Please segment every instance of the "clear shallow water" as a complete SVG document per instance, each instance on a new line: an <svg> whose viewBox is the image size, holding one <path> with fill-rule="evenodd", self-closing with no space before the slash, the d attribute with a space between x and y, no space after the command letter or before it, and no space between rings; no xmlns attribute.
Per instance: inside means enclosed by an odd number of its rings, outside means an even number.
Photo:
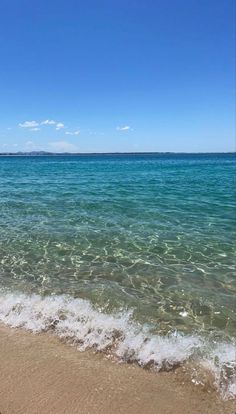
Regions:
<svg viewBox="0 0 236 414"><path fill-rule="evenodd" d="M11 325L25 325L41 323L42 329L50 328L57 318L57 330L64 319L70 324L71 336L76 337L82 344L90 333L96 334L96 341L90 338L87 345L100 347L102 339L101 331L105 326L105 337L111 336L110 341L115 342L114 331L122 331L117 321L122 319L130 349L138 361L157 361L157 355L162 362L168 359L161 349L160 342L150 344L150 338L169 341L169 356L169 366L187 358L201 348L200 354L203 359L208 355L215 369L223 353L211 350L226 344L230 347L228 369L232 387L232 364L235 354L236 323L235 228L236 201L235 194L235 156L223 155L150 155L39 157L0 157L0 318ZM146 348L147 337L150 348L143 359L138 357L137 347ZM187 338L192 338L184 348L182 358L180 350ZM123 333L118 335L122 347L125 342ZM81 316L81 307L89 310L86 315ZM173 334L178 344L178 349L173 346ZM98 322L97 311L105 320ZM144 335L138 345L138 335ZM228 361L225 354L222 366ZM80 329L76 324L80 320Z"/></svg>

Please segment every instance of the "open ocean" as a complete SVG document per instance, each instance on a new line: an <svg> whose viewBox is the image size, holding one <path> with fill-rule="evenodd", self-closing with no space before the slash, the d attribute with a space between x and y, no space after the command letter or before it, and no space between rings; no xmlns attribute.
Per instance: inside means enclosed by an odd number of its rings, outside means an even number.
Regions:
<svg viewBox="0 0 236 414"><path fill-rule="evenodd" d="M179 155L175 154L125 154L118 155L44 156L0 157L0 321L14 327L23 327L34 332L52 331L58 336L72 340L82 349L92 348L114 354L117 358L159 370L170 370L182 364L190 363L210 372L219 391L224 398L236 396L236 275L235 271L236 235L236 160L234 154ZM203 384L205 376L193 369L192 381Z"/></svg>

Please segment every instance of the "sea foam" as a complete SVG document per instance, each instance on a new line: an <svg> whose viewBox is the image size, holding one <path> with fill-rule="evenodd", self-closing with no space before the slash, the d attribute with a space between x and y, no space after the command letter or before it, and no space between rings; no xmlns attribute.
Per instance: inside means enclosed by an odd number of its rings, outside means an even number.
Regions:
<svg viewBox="0 0 236 414"><path fill-rule="evenodd" d="M234 342L221 343L204 339L198 335L184 335L176 332L166 336L154 335L148 326L144 326L135 321L132 316L132 311L126 311L113 314L107 314L94 307L89 301L64 295L54 295L42 297L36 294L28 295L21 293L13 293L1 292L0 297L0 321L12 327L24 328L35 333L46 331L52 331L61 338L64 338L76 344L81 351L89 348L111 353L122 361L135 362L142 366L151 366L156 370L170 370L188 361L193 362L213 375L215 385L223 398L234 398L236 394L236 347Z"/></svg>

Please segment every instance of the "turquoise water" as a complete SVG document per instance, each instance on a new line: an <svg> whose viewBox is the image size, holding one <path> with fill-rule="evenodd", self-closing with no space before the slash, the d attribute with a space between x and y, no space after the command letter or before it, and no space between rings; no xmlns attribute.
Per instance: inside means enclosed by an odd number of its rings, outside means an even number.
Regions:
<svg viewBox="0 0 236 414"><path fill-rule="evenodd" d="M182 330L197 329L221 329L230 333L236 331L235 302L236 288L235 263L235 159L231 156L122 156L54 157L32 158L26 157L0 158L0 281L2 286L45 294L52 293L65 293L89 299L109 309L128 307L134 308L139 319L157 324L164 331L178 327ZM181 317L181 312L188 312L188 317Z"/></svg>
<svg viewBox="0 0 236 414"><path fill-rule="evenodd" d="M177 331L185 335L195 335L227 341L234 339L236 331L235 220L236 208L235 187L235 155L150 155L122 155L39 157L0 157L0 285L3 297L7 294L25 294L28 299L33 293L47 299L52 294L57 298L64 294L72 298L86 299L100 312L111 315L132 310L132 320L143 327L148 325L153 334L165 336Z"/></svg>

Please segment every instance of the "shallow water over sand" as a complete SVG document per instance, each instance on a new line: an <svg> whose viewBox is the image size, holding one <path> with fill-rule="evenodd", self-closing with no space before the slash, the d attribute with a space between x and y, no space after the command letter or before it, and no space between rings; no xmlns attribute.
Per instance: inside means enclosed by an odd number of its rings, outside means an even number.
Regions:
<svg viewBox="0 0 236 414"><path fill-rule="evenodd" d="M148 338L170 338L174 335L195 338L207 344L208 357L212 343L215 349L223 343L235 347L236 318L235 235L235 159L233 155L136 155L36 157L0 157L0 278L2 318L7 318L4 308L8 295L12 295L12 318L16 316L16 304L24 326L26 316L21 313L23 293L28 298L35 294L50 300L49 296L68 295L71 304L75 298L85 299L94 305L94 309L107 317L122 312L128 320L132 312L132 324L148 331ZM149 353L155 352L159 345L153 341ZM212 357L214 361L221 358L219 351ZM58 305L57 312L62 313L65 305ZM187 349L185 357L193 354ZM118 329L115 324L109 332ZM176 359L181 359L176 349ZM29 310L27 318L32 318ZM81 319L79 313L75 317Z"/></svg>

